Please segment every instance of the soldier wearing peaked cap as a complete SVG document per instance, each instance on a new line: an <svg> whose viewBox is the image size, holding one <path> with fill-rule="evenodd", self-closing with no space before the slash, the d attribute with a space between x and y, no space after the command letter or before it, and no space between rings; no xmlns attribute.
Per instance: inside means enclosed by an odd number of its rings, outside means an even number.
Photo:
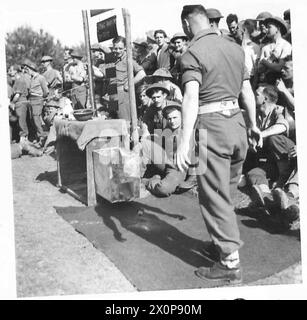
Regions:
<svg viewBox="0 0 307 320"><path fill-rule="evenodd" d="M196 275L202 279L209 280L220 280L229 283L240 283L242 279L239 255L239 249L244 244L241 240L232 199L240 177L247 150L247 142L246 125L238 104L238 98L241 94L247 113L250 136L260 140L260 132L257 128L256 124L254 95L244 66L244 52L240 46L219 36L211 28L205 8L200 5L183 7L181 18L184 32L192 39L188 48L181 60L184 95L182 110L183 123L176 155L178 168L183 171L187 169L190 162L189 148L194 136L194 124L198 132L199 164L197 170L197 174L200 208L212 241L211 245L202 250L206 256L211 259L212 263L211 267L201 267L196 270Z"/></svg>
<svg viewBox="0 0 307 320"><path fill-rule="evenodd" d="M41 59L41 63L46 62L53 61L53 58L50 56L43 56Z"/></svg>
<svg viewBox="0 0 307 320"><path fill-rule="evenodd" d="M173 77L175 84L180 87L181 85L180 59L182 55L186 50L188 43L188 37L182 32L176 32L171 39L171 43L173 44L174 48L174 49L171 53L174 59L173 67L172 67L170 71ZM182 99L181 99L177 101L182 101Z"/></svg>
<svg viewBox="0 0 307 320"><path fill-rule="evenodd" d="M87 96L87 86L86 88L87 73L84 65L82 61L83 53L77 50L75 50L70 54L73 59L73 64L70 65L68 70L69 76L72 82L71 98L73 105L73 109L81 109L86 108Z"/></svg>

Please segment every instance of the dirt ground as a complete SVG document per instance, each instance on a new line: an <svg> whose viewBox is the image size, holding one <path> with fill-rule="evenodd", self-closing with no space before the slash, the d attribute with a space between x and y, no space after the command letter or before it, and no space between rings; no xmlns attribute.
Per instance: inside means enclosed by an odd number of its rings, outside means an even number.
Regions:
<svg viewBox="0 0 307 320"><path fill-rule="evenodd" d="M84 206L69 195L60 192L56 187L56 162L51 156L44 156L40 158L34 158L27 156L23 157L12 161L14 197L16 262L17 288L18 297L51 296L57 295L90 294L121 292L132 292L137 290L122 274L110 260L101 252L95 249L89 241L73 229L74 228L56 214L55 207L76 206ZM299 263L271 277L255 281L254 285L275 284L288 284L301 283L301 264Z"/></svg>

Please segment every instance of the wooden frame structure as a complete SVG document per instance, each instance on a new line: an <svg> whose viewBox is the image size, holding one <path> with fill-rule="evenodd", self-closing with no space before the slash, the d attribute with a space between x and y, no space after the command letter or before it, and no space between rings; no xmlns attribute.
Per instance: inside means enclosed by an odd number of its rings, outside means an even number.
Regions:
<svg viewBox="0 0 307 320"><path fill-rule="evenodd" d="M65 146L65 139L59 139L56 146L57 154L57 166L58 186L62 191L66 192L78 200L90 206L93 206L97 204L94 175L93 155L93 151L104 147L106 143L106 138L98 137L91 140L87 145L85 149L86 179L86 196L78 193L78 188L75 190L63 181L63 165L66 151ZM122 9L125 26L128 72L129 101L131 110L131 121L130 134L131 138L134 146L138 141L137 120L137 116L133 75L132 52L130 15L127 9ZM87 11L83 9L82 13L85 43L88 66L89 86L91 107L92 107L95 115L97 116L97 111L95 103L91 53L90 48L89 28ZM115 140L116 146L120 146L128 150L129 148L129 137L118 136L120 142L113 139L113 144ZM108 143L108 148L113 146Z"/></svg>

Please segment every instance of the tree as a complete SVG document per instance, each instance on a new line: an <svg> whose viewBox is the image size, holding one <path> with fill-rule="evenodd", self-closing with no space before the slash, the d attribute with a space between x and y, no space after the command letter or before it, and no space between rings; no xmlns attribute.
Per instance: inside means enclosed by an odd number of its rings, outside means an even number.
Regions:
<svg viewBox="0 0 307 320"><path fill-rule="evenodd" d="M14 64L22 64L25 58L27 58L34 62L40 67L40 61L43 56L46 55L53 57L53 68L60 70L64 64L63 57L64 48L59 40L55 41L54 37L40 28L39 32L35 31L29 26L20 26L10 33L7 33L6 38L6 56L7 66ZM81 43L77 46L74 46L73 49L80 49L85 52L83 43Z"/></svg>
<svg viewBox="0 0 307 320"><path fill-rule="evenodd" d="M59 40L55 41L53 36L46 32L44 32L41 28L38 33L28 26L21 26L16 29L12 32L7 34L6 39L6 57L8 66L15 63L20 64L27 58L34 62L39 66L41 58L45 55L53 56L53 64L56 69L62 68L63 60L63 48Z"/></svg>

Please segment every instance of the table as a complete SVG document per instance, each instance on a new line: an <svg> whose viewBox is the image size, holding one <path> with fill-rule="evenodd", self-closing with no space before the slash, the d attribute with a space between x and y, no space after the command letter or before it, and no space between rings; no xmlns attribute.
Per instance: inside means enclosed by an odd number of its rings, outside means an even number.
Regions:
<svg viewBox="0 0 307 320"><path fill-rule="evenodd" d="M99 149L109 147L120 147L129 150L129 134L126 121L121 119L104 120L99 118L86 121L81 121L61 119L55 119L54 123L56 134L57 173L58 177L58 187L63 191L68 193L89 206L93 206L97 204L94 175L93 156L93 151Z"/></svg>

